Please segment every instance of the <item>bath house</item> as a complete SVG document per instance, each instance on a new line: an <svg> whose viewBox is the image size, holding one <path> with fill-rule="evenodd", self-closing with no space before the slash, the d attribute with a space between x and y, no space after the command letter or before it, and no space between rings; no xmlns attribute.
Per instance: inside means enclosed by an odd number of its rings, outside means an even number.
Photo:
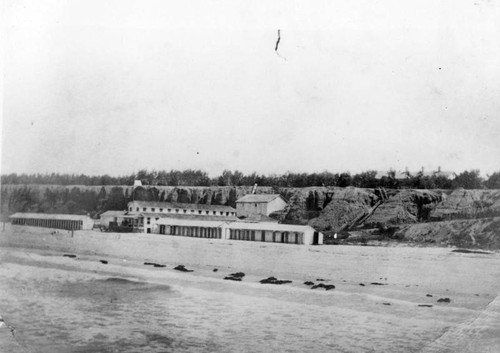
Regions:
<svg viewBox="0 0 500 353"><path fill-rule="evenodd" d="M161 218L153 224L151 232L165 235L201 238L212 238L230 240L283 243L307 245L318 245L323 244L323 234L308 225L296 225L282 224L271 222L254 222L234 221L234 222L207 220L198 220L167 218Z"/></svg>
<svg viewBox="0 0 500 353"><path fill-rule="evenodd" d="M94 221L89 216L81 215L57 214L33 213L22 213L18 212L10 216L11 224L14 225L20 225L40 227L73 230L91 230L94 225Z"/></svg>

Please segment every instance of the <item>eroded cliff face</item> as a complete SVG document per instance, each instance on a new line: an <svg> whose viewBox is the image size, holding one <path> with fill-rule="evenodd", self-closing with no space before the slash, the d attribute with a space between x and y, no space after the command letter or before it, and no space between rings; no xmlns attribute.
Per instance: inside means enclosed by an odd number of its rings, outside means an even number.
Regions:
<svg viewBox="0 0 500 353"><path fill-rule="evenodd" d="M406 190L392 190L388 193L388 197L374 212L372 216L368 219L366 223L376 226L378 225L385 226L410 223L414 223L428 220L431 214L442 200L442 196L441 192L428 190Z"/></svg>
<svg viewBox="0 0 500 353"><path fill-rule="evenodd" d="M398 239L418 243L434 244L444 246L454 246L468 248L500 249L500 217L487 217L489 218L469 219L423 223L402 226L393 236Z"/></svg>
<svg viewBox="0 0 500 353"><path fill-rule="evenodd" d="M287 209L272 216L286 223L309 224L321 231L331 233L353 227L376 228L386 228L423 222L500 216L500 190L467 190L459 189L452 191L430 190L390 190L330 187L286 188L258 187L256 193L263 194L279 193L289 202ZM19 212L87 213L95 217L109 209L125 209L128 202L133 199L139 200L228 205L235 207L237 199L251 192L252 187L140 187L135 189L131 186L92 186L22 185L1 185L1 209L4 220L10 213Z"/></svg>
<svg viewBox="0 0 500 353"><path fill-rule="evenodd" d="M461 188L452 191L451 193L443 194L443 200L436 207L430 218L440 220L459 217L469 217L477 215L482 216L486 216L490 213L494 213L500 211L500 190L466 190Z"/></svg>

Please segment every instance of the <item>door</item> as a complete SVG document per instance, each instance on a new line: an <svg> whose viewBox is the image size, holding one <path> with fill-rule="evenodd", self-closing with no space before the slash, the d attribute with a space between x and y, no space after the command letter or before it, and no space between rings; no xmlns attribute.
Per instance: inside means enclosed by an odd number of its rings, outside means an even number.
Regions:
<svg viewBox="0 0 500 353"><path fill-rule="evenodd" d="M318 245L319 239L319 234L318 232L314 232L313 239L313 244L311 245Z"/></svg>

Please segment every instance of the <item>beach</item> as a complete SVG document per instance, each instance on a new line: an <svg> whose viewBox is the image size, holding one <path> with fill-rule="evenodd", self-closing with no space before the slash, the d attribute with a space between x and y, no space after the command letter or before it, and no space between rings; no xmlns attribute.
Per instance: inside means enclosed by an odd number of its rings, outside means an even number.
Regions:
<svg viewBox="0 0 500 353"><path fill-rule="evenodd" d="M0 238L0 314L8 325L15 328L15 339L25 352L267 352L271 351L288 352L497 352L500 348L500 253L455 253L452 248L349 246L307 246L179 237L151 234L127 234L92 232L73 232L7 226ZM259 283L270 276L293 282L280 285ZM246 274L240 282L223 279L236 271ZM335 289L313 288L307 283L334 285ZM179 264L194 272L174 271ZM156 263L159 268L143 263Z"/></svg>

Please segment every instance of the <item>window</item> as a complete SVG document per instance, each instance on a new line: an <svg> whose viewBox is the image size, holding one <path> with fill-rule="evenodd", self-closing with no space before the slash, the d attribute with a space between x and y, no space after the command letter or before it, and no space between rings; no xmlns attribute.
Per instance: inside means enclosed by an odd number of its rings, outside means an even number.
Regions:
<svg viewBox="0 0 500 353"><path fill-rule="evenodd" d="M137 206L136 211L139 212L139 207L138 208Z"/></svg>
<svg viewBox="0 0 500 353"><path fill-rule="evenodd" d="M206 211L206 214L209 215L209 211Z"/></svg>
<svg viewBox="0 0 500 353"><path fill-rule="evenodd" d="M133 209L131 206L129 209L130 213Z"/></svg>
<svg viewBox="0 0 500 353"><path fill-rule="evenodd" d="M225 214L221 211L220 210L220 215L221 215Z"/></svg>
<svg viewBox="0 0 500 353"><path fill-rule="evenodd" d="M143 209L144 213L147 209L145 206Z"/></svg>
<svg viewBox="0 0 500 353"><path fill-rule="evenodd" d="M226 212L226 216L229 216L229 212Z"/></svg>
<svg viewBox="0 0 500 353"><path fill-rule="evenodd" d="M159 212L163 212L163 208L161 208L160 207Z"/></svg>
<svg viewBox="0 0 500 353"><path fill-rule="evenodd" d="M155 212L155 208L151 208L151 212Z"/></svg>
<svg viewBox="0 0 500 353"><path fill-rule="evenodd" d="M216 215L216 211L213 211L213 215Z"/></svg>
<svg viewBox="0 0 500 353"><path fill-rule="evenodd" d="M150 217L147 217L147 224L150 224L150 219L151 221Z"/></svg>
<svg viewBox="0 0 500 353"><path fill-rule="evenodd" d="M257 207L257 203L255 203L254 206Z"/></svg>
<svg viewBox="0 0 500 353"><path fill-rule="evenodd" d="M184 209L183 212L184 213L186 213L188 211Z"/></svg>
<svg viewBox="0 0 500 353"><path fill-rule="evenodd" d="M179 209L176 209L175 212L178 213L179 213Z"/></svg>
<svg viewBox="0 0 500 353"><path fill-rule="evenodd" d="M160 219L158 217L154 219L157 221Z"/></svg>
<svg viewBox="0 0 500 353"><path fill-rule="evenodd" d="M199 209L198 214L202 214L202 211L200 210Z"/></svg>
<svg viewBox="0 0 500 353"><path fill-rule="evenodd" d="M191 213L194 213L195 211L196 210L191 210Z"/></svg>

